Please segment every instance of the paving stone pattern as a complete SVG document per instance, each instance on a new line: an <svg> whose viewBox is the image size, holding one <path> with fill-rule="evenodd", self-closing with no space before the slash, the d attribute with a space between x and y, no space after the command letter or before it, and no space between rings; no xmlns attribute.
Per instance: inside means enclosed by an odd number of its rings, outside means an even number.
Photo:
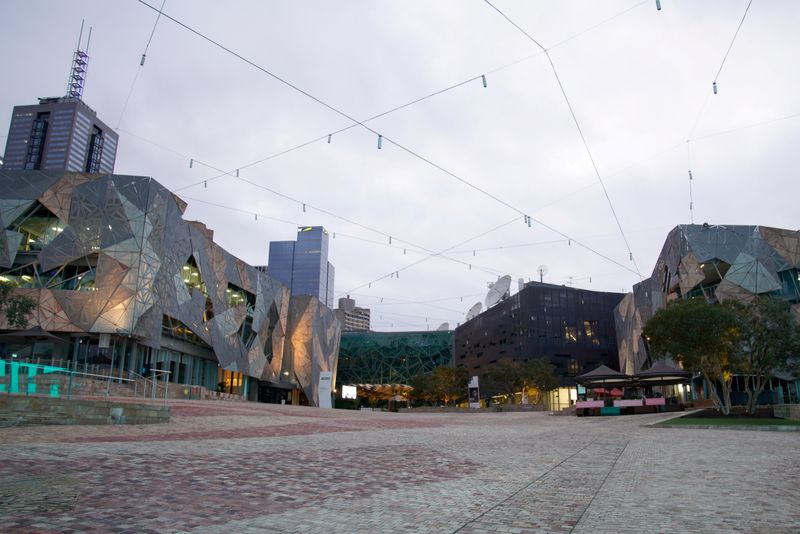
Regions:
<svg viewBox="0 0 800 534"><path fill-rule="evenodd" d="M661 415L596 418L553 417L543 413L389 414L211 401L172 401L173 422L159 425L0 428L0 532L50 533L91 532L192 532L213 533L250 532L345 533L404 532L518 533L553 532L607 533L678 532L800 532L800 433L654 428L645 425L665 418Z"/></svg>

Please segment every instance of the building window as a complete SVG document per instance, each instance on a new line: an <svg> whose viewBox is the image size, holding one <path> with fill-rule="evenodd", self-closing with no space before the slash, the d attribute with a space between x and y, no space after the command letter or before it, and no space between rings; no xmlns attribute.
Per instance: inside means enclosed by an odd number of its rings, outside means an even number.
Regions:
<svg viewBox="0 0 800 534"><path fill-rule="evenodd" d="M599 340L597 337L598 321L594 320L584 320L583 323L585 335L587 340L594 346L599 346L600 344Z"/></svg>
<svg viewBox="0 0 800 534"><path fill-rule="evenodd" d="M44 113L39 113L36 120L33 121L31 134L29 139L28 150L24 170L36 170L41 169L41 166L50 114L48 111Z"/></svg>
<svg viewBox="0 0 800 534"><path fill-rule="evenodd" d="M578 361L573 359L569 361L567 369L567 376L572 377L577 376L580 372L580 365Z"/></svg>
<svg viewBox="0 0 800 534"><path fill-rule="evenodd" d="M578 334L577 331L577 327L573 326L564 325L564 338L567 343L576 343Z"/></svg>
<svg viewBox="0 0 800 534"><path fill-rule="evenodd" d="M38 202L34 202L34 204L15 220L7 229L21 233L22 237L18 247L18 251L40 251L51 242L64 230L65 226L51 211Z"/></svg>
<svg viewBox="0 0 800 534"><path fill-rule="evenodd" d="M96 173L100 172L100 162L101 162L104 140L102 132L96 125L93 129L90 139L89 146L85 168L84 167L85 172Z"/></svg>

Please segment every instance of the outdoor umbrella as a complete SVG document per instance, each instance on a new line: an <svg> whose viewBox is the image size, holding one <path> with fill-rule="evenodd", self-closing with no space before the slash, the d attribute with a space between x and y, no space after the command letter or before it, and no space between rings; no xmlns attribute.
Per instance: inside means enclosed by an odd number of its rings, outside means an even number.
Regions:
<svg viewBox="0 0 800 534"><path fill-rule="evenodd" d="M607 385L618 386L624 386L628 384L632 377L614 370L604 365L601 365L593 370L578 376L575 379L578 383L585 386L594 387L598 386L603 387Z"/></svg>
<svg viewBox="0 0 800 534"><path fill-rule="evenodd" d="M637 383L641 385L669 385L685 383L689 381L692 374L669 364L663 361L658 361L649 368L636 374L634 378Z"/></svg>

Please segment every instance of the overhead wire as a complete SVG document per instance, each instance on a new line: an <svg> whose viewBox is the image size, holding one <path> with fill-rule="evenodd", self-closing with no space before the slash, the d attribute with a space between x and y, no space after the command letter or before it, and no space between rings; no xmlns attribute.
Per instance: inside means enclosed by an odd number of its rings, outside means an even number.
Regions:
<svg viewBox="0 0 800 534"><path fill-rule="evenodd" d="M725 53L719 68L716 74L713 83L714 91L716 94L716 84L728 57L739 33L746 18L750 8L753 0L749 0L742 17L732 38L728 48Z"/></svg>
<svg viewBox="0 0 800 534"><path fill-rule="evenodd" d="M630 260L633 262L636 273L642 279L643 279L629 242L620 222L618 215L609 195L606 187L593 156L575 112L556 68L547 48L540 43L529 33L515 22L501 10L488 0L483 1L492 8L544 52L546 56L559 87L576 127L590 161L607 201L613 216L630 256Z"/></svg>
<svg viewBox="0 0 800 534"><path fill-rule="evenodd" d="M744 12L735 31L712 82L712 92L707 92L703 103L697 115L694 120L686 141L689 188L689 202L690 220L693 224L693 183L694 178L691 163L691 145L694 133L707 106L711 95L719 93L717 83L720 75L733 46L746 18L753 0L749 0Z"/></svg>
<svg viewBox="0 0 800 534"><path fill-rule="evenodd" d="M564 233L545 223L530 216L526 212L436 163L401 143L386 136L348 114L331 105L289 81L252 61L192 27L163 12L162 16L172 21L188 31L235 57L279 82L302 94L326 108L358 125L376 135L381 135L383 140L390 143L434 168L491 199L547 229L564 237L570 237ZM629 246L628 251L634 263L635 271L616 260L577 240L572 240L579 246L606 260L611 262L628 271L641 276ZM136 0L141 4L155 11L155 7L142 0Z"/></svg>
<svg viewBox="0 0 800 534"><path fill-rule="evenodd" d="M284 155L317 142L325 140L330 141L332 136L342 133L358 126L362 123L369 122L463 86L480 79L487 74L493 74L527 61L542 54L542 52L537 52L491 69L482 74L475 75L441 89L432 92L367 118L334 131L324 134L291 147L269 155L255 161L236 167L241 170L245 169ZM609 22L639 6L648 0L644 0L575 34L552 46L551 49L558 47L600 26ZM205 180L186 185L174 191L178 191L197 186L230 175L235 171L231 170Z"/></svg>
<svg viewBox="0 0 800 534"><path fill-rule="evenodd" d="M158 10L158 14L154 23L139 64L136 71L135 75L130 87L117 123L117 130L120 127L128 106L140 74L145 62L146 55L154 36L155 31L167 0L163 0L161 6Z"/></svg>

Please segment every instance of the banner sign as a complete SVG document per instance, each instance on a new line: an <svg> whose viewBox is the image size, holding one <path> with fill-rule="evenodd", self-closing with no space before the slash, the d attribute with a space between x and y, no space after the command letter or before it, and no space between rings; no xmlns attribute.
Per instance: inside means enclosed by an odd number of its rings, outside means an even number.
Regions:
<svg viewBox="0 0 800 534"><path fill-rule="evenodd" d="M480 408L480 397L478 381L478 376L472 376L468 388L468 392L469 404L471 408Z"/></svg>

